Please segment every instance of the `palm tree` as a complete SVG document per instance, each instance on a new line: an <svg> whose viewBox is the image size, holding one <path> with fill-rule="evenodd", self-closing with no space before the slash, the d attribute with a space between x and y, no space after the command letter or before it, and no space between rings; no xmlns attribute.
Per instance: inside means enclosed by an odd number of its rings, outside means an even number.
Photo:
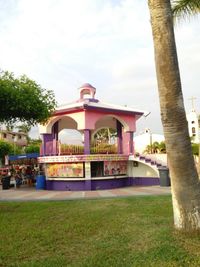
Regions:
<svg viewBox="0 0 200 267"><path fill-rule="evenodd" d="M200 13L200 1L198 0L173 0L172 3L172 8L173 14L175 19L183 19L190 18Z"/></svg>
<svg viewBox="0 0 200 267"><path fill-rule="evenodd" d="M154 45L155 61L158 86L161 113L161 117L164 133L169 166L171 179L172 200L174 215L174 224L176 229L187 231L194 231L200 229L200 183L195 165L191 147L183 99L177 54L173 25L173 19L170 0L148 0L149 9L151 18L151 22Z"/></svg>
<svg viewBox="0 0 200 267"><path fill-rule="evenodd" d="M184 19L192 17L196 15L200 14L200 0L174 0L172 3L172 10L175 20L180 19ZM200 177L200 139L199 142L199 151L198 168L198 173ZM200 127L200 115L199 117L199 129Z"/></svg>

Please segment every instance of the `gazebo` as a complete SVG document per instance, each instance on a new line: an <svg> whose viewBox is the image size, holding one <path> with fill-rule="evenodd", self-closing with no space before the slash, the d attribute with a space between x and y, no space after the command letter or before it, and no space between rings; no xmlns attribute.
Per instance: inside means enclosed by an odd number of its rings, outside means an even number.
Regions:
<svg viewBox="0 0 200 267"><path fill-rule="evenodd" d="M39 129L42 137L42 145L40 155L38 162L44 165L46 180L46 189L51 190L91 190L106 189L122 187L131 185L133 177L132 172L133 161L129 160L129 156L134 154L134 150L133 137L136 130L136 122L140 117L144 115L144 111L138 110L124 106L115 105L102 102L95 98L96 88L87 82L79 88L79 98L77 101L58 107L46 125L40 125ZM82 143L71 145L63 144L59 139L59 133L64 129L72 129L78 131L82 137ZM113 137L110 139L97 138L98 132L103 129L109 132L112 128Z"/></svg>

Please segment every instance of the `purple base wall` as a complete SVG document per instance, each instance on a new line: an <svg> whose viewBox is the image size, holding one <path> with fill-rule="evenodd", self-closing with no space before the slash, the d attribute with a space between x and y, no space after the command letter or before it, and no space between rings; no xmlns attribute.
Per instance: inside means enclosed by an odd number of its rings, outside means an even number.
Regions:
<svg viewBox="0 0 200 267"><path fill-rule="evenodd" d="M80 191L85 190L85 181L57 181L47 180L46 183L46 189L49 190L68 191Z"/></svg>
<svg viewBox="0 0 200 267"><path fill-rule="evenodd" d="M150 177L134 177L136 178L132 178L132 185L135 186L133 185L138 186L147 186L160 185L160 178Z"/></svg>
<svg viewBox="0 0 200 267"><path fill-rule="evenodd" d="M138 177L126 177L128 178L124 178L118 179L114 178L105 180L96 180L76 181L63 181L56 180L58 181L52 180L47 180L46 183L46 189L48 190L69 191L81 191L98 190L111 189L124 187L131 186L146 186L159 185L160 183L160 179L158 178L150 177L146 178Z"/></svg>
<svg viewBox="0 0 200 267"><path fill-rule="evenodd" d="M98 190L111 189L123 187L129 186L131 185L130 178L123 178L119 179L113 178L114 179L100 180L92 180L91 190Z"/></svg>

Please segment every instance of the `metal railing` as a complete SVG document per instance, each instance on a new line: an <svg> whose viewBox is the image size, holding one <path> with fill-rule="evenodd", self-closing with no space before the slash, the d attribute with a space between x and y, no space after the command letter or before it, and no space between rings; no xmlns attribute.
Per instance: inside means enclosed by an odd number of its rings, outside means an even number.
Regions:
<svg viewBox="0 0 200 267"><path fill-rule="evenodd" d="M93 143L92 145L91 143L90 152L92 154L117 154L117 146L116 144L102 143Z"/></svg>
<svg viewBox="0 0 200 267"><path fill-rule="evenodd" d="M41 147L43 146L41 144L40 154L43 155L79 155L84 154L84 147L83 145L63 144L62 144L58 141L49 141L48 143L47 141L45 148ZM100 143L95 143L93 142L90 147L90 153L93 154L117 154L117 146L116 144Z"/></svg>

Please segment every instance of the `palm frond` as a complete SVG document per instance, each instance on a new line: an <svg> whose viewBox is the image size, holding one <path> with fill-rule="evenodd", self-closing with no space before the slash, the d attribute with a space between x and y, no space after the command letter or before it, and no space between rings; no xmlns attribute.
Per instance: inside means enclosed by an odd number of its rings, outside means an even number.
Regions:
<svg viewBox="0 0 200 267"><path fill-rule="evenodd" d="M181 19L185 20L189 19L194 16L200 14L200 0L173 0L172 3L172 9L173 15L176 21Z"/></svg>

